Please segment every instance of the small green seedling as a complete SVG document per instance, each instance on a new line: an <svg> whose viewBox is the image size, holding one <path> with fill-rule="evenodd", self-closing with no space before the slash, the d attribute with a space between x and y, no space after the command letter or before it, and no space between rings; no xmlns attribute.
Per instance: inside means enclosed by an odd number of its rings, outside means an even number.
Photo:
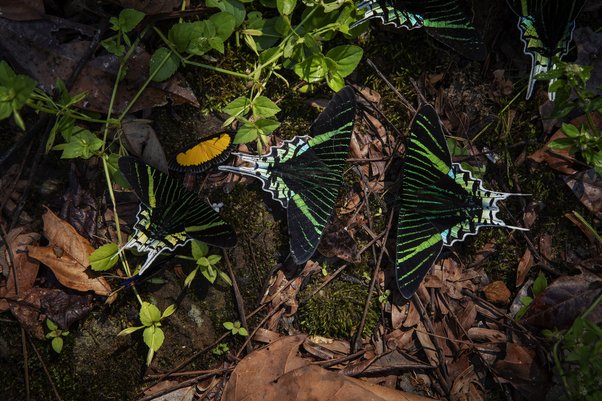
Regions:
<svg viewBox="0 0 602 401"><path fill-rule="evenodd" d="M533 302L534 297L540 294L547 288L548 284L546 277L540 272L538 276L535 280L532 286L533 298L529 296L525 296L520 299L522 306L518 311L515 316L515 320L519 320L523 317L531 303Z"/></svg>
<svg viewBox="0 0 602 401"><path fill-rule="evenodd" d="M169 306L161 313L159 309L154 305L147 302L143 302L139 313L139 318L143 326L129 327L121 331L118 335L121 336L129 334L144 328L143 337L145 343L149 348L146 362L148 367L151 362L155 352L159 350L163 343L165 337L163 331L160 327L161 325L161 321L174 313L177 307L173 304Z"/></svg>
<svg viewBox="0 0 602 401"><path fill-rule="evenodd" d="M388 289L387 289L379 295L378 299L381 304L385 304L389 301L389 297L391 293L392 292Z"/></svg>
<svg viewBox="0 0 602 401"><path fill-rule="evenodd" d="M5 61L0 61L0 120L6 119L12 115L15 122L22 130L25 130L25 124L19 113L19 111L30 99L33 94L37 83L32 79L24 75L17 75Z"/></svg>
<svg viewBox="0 0 602 401"><path fill-rule="evenodd" d="M223 325L227 330L230 330L233 335L235 335L248 336L248 332L245 327L241 327L241 323L238 321L234 321L236 322L224 322Z"/></svg>
<svg viewBox="0 0 602 401"><path fill-rule="evenodd" d="M215 266L221 261L221 256L217 255L209 255L209 248L204 242L193 240L191 246L193 259L196 260L197 266L186 278L184 283L185 287L189 287L199 271L203 274L208 281L213 284L218 276L231 287L232 282L229 276L218 268Z"/></svg>
<svg viewBox="0 0 602 401"><path fill-rule="evenodd" d="M50 332L46 334L46 339L52 339L51 342L52 349L57 353L61 353L63 346L63 337L69 335L69 331L60 329L56 323L49 319L46 319L46 325L50 331Z"/></svg>
<svg viewBox="0 0 602 401"><path fill-rule="evenodd" d="M227 353L230 349L227 343L219 343L217 346L212 349L212 353L217 356L221 356Z"/></svg>

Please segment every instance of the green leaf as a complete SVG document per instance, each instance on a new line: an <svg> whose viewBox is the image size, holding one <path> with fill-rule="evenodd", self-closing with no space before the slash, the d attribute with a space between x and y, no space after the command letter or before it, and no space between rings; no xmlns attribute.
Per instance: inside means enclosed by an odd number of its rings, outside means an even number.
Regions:
<svg viewBox="0 0 602 401"><path fill-rule="evenodd" d="M561 129L567 136L571 138L575 138L580 136L580 130L575 126L571 124L562 123Z"/></svg>
<svg viewBox="0 0 602 401"><path fill-rule="evenodd" d="M255 124L258 129L262 135L268 136L269 135L278 128L281 124L281 123L275 120L271 119L262 119L255 121Z"/></svg>
<svg viewBox="0 0 602 401"><path fill-rule="evenodd" d="M118 22L119 28L123 33L127 33L133 29L141 22L145 15L144 13L137 10L131 9L124 9L120 12Z"/></svg>
<svg viewBox="0 0 602 401"><path fill-rule="evenodd" d="M177 307L175 304L171 304L165 309L161 317L161 319L168 317L174 313L176 311Z"/></svg>
<svg viewBox="0 0 602 401"><path fill-rule="evenodd" d="M547 144L548 147L552 149L565 149L574 145L575 145L575 140L571 138L559 138Z"/></svg>
<svg viewBox="0 0 602 401"><path fill-rule="evenodd" d="M246 97L239 97L232 101L223 108L222 112L232 116L237 116L245 114L248 112L251 106L251 101Z"/></svg>
<svg viewBox="0 0 602 401"><path fill-rule="evenodd" d="M295 65L293 69L296 74L302 79L310 83L313 83L322 80L326 76L328 69L326 62L323 55L319 54L315 54L305 59L301 62Z"/></svg>
<svg viewBox="0 0 602 401"><path fill-rule="evenodd" d="M184 284L185 287L189 287L196 276L199 269L197 268L195 268L189 273L185 279Z"/></svg>
<svg viewBox="0 0 602 401"><path fill-rule="evenodd" d="M206 0L206 7L213 7L218 8L222 11L230 13L235 19L237 28L244 20L246 15L246 11L244 5L240 1L236 0Z"/></svg>
<svg viewBox="0 0 602 401"><path fill-rule="evenodd" d="M334 91L337 92L342 89L345 85L344 78L337 72L332 72L334 73L329 73L326 78L327 83L330 88Z"/></svg>
<svg viewBox="0 0 602 401"><path fill-rule="evenodd" d="M125 329L118 333L118 336L128 335L136 331L144 328L146 326L137 326L135 327L129 327Z"/></svg>
<svg viewBox="0 0 602 401"><path fill-rule="evenodd" d="M187 51L188 47L190 43L191 39L195 33L195 27L194 23L184 22L180 22L180 23L173 25L170 29L168 33L168 38L175 46L178 51L182 53Z"/></svg>
<svg viewBox="0 0 602 401"><path fill-rule="evenodd" d="M341 45L329 50L325 56L335 61L337 68L336 72L343 78L352 73L360 62L363 55L363 51L361 47L353 45Z"/></svg>
<svg viewBox="0 0 602 401"><path fill-rule="evenodd" d="M151 326L144 329L143 335L143 339L146 345L155 352L159 350L163 343L165 338L163 330L160 328L155 326Z"/></svg>
<svg viewBox="0 0 602 401"><path fill-rule="evenodd" d="M533 284L532 290L534 295L536 296L542 293L548 285L546 277L541 273L540 272L538 276L535 280Z"/></svg>
<svg viewBox="0 0 602 401"><path fill-rule="evenodd" d="M197 265L204 267L206 267L210 266L210 264L207 257L201 257L197 259Z"/></svg>
<svg viewBox="0 0 602 401"><path fill-rule="evenodd" d="M241 144L250 142L255 140L259 136L259 131L257 127L249 123L244 123L239 129L236 134L233 142L236 144Z"/></svg>
<svg viewBox="0 0 602 401"><path fill-rule="evenodd" d="M212 284L214 283L217 277L217 271L209 265L201 267L201 271L204 277Z"/></svg>
<svg viewBox="0 0 602 401"><path fill-rule="evenodd" d="M5 86L9 86L11 82L14 78L16 75L12 68L10 66L6 61L2 60L1 62L0 60L0 85Z"/></svg>
<svg viewBox="0 0 602 401"><path fill-rule="evenodd" d="M46 321L46 326L51 330L56 330L58 329L58 325L53 321L47 318Z"/></svg>
<svg viewBox="0 0 602 401"><path fill-rule="evenodd" d="M172 77L178 69L180 61L176 54L167 48L161 47L156 50L151 57L149 64L149 70L151 75L155 74L152 80L156 82L162 82Z"/></svg>
<svg viewBox="0 0 602 401"><path fill-rule="evenodd" d="M192 255L195 260L207 255L209 251L209 248L207 244L201 241L197 240L193 240L191 245Z"/></svg>
<svg viewBox="0 0 602 401"><path fill-rule="evenodd" d="M228 321L229 322L224 322L223 324L224 328L226 328L228 330L232 330L234 328L234 324L233 323Z"/></svg>
<svg viewBox="0 0 602 401"><path fill-rule="evenodd" d="M216 35L220 38L222 42L226 41L232 34L234 32L236 25L236 21L235 17L231 14L227 12L220 12L213 15L208 19L216 26Z"/></svg>
<svg viewBox="0 0 602 401"><path fill-rule="evenodd" d="M57 353L61 353L63 346L63 339L60 337L56 337L52 339L51 345L53 350Z"/></svg>
<svg viewBox="0 0 602 401"><path fill-rule="evenodd" d="M217 255L209 255L207 259L209 264L214 265L218 263L221 259L221 256Z"/></svg>
<svg viewBox="0 0 602 401"><path fill-rule="evenodd" d="M221 271L218 271L220 278L230 286L232 286L232 281L229 276L225 273Z"/></svg>
<svg viewBox="0 0 602 401"><path fill-rule="evenodd" d="M272 101L268 98L264 96L258 96L253 100L252 104L252 108L253 114L257 117L270 117L275 115L282 110Z"/></svg>
<svg viewBox="0 0 602 401"><path fill-rule="evenodd" d="M93 271L103 271L107 270L111 268L116 264L118 260L119 248L116 244L112 243L108 243L103 245L97 249L93 251L89 258L90 265Z"/></svg>
<svg viewBox="0 0 602 401"><path fill-rule="evenodd" d="M161 317L161 313L159 309L154 305L148 302L143 302L140 311L139 315L141 323L145 326L151 326L156 323L160 321Z"/></svg>
<svg viewBox="0 0 602 401"><path fill-rule="evenodd" d="M294 11L296 4L296 0L277 0L276 3L277 9L280 14L288 16L289 15Z"/></svg>
<svg viewBox="0 0 602 401"><path fill-rule="evenodd" d="M52 149L63 151L61 158L66 159L81 157L83 159L88 159L94 155L103 145L103 141L89 131L84 129L80 129L79 133L72 136L68 143L57 145Z"/></svg>

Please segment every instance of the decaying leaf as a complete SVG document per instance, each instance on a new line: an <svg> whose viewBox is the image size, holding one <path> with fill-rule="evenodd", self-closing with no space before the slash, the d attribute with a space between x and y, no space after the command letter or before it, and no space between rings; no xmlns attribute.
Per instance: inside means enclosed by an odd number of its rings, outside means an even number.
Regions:
<svg viewBox="0 0 602 401"><path fill-rule="evenodd" d="M593 274L586 273L574 276L562 276L554 281L540 294L534 299L523 318L523 323L542 329L566 329L572 324L575 318L591 305L594 300L602 291L602 279ZM597 324L602 323L602 305L598 305L586 318Z"/></svg>
<svg viewBox="0 0 602 401"><path fill-rule="evenodd" d="M23 293L19 299L9 301L10 307L12 313L23 327L36 338L41 340L44 339L44 328L42 323L47 318L42 309L42 303L44 298L62 292L60 289L51 289L34 287Z"/></svg>
<svg viewBox="0 0 602 401"><path fill-rule="evenodd" d="M19 1L0 1L0 17L17 21L29 21L43 18L45 15L44 4L43 0L23 0Z"/></svg>
<svg viewBox="0 0 602 401"><path fill-rule="evenodd" d="M163 172L167 173L168 169L168 164L164 150L159 141L156 133L152 127L150 120L136 119L126 119L122 124L125 144L131 154L143 160L147 163Z"/></svg>
<svg viewBox="0 0 602 401"><path fill-rule="evenodd" d="M96 30L88 26L57 18L32 21L25 24L0 18L0 35L4 51L9 55L17 71L24 73L37 80L46 92L51 93L55 88L57 78L65 81L69 78L76 66L88 51ZM119 65L119 61L114 55L102 54L90 60L83 68L70 91L72 95L87 93L86 100L77 106L96 112L107 113L112 91ZM127 74L119 86L112 113L118 113L124 110L148 76L150 55L143 48L136 48L128 62ZM133 112L166 104L170 98L176 104L187 103L199 108L198 101L191 91L178 85L173 78L166 82L147 87L130 111Z"/></svg>
<svg viewBox="0 0 602 401"><path fill-rule="evenodd" d="M532 266L534 261L533 256L529 248L526 248L525 251L518 264L516 278L516 286L519 287L524 283L524 281L528 274Z"/></svg>
<svg viewBox="0 0 602 401"><path fill-rule="evenodd" d="M278 401L287 400L308 401L312 400L331 401L426 401L431 399L398 391L369 383L365 381L344 376L315 365L310 365L310 361L299 356L299 347L305 340L305 335L298 335L284 337L262 349L253 352L247 356L237 365L225 387L222 401Z"/></svg>
<svg viewBox="0 0 602 401"><path fill-rule="evenodd" d="M24 228L20 227L10 231L6 237L6 241L10 244L10 248L12 251L12 260L9 254L8 247L5 245L1 247L0 264L3 275L7 281L3 283L0 279L0 312L5 311L9 309L9 305L5 298L15 298L32 288L38 273L39 262L31 259L24 252L28 246L36 242L39 238L39 234L35 233L24 233ZM17 295L17 287L20 291Z"/></svg>
<svg viewBox="0 0 602 401"><path fill-rule="evenodd" d="M357 263L359 260L357 246L356 242L351 237L344 224L340 219L335 218L333 222L326 226L322 237L318 246L318 251L323 255L327 257L337 257L351 263Z"/></svg>
<svg viewBox="0 0 602 401"><path fill-rule="evenodd" d="M549 385L549 379L547 373L535 358L535 351L513 343L506 343L506 355L504 359L495 362L494 367L499 376L507 381L516 389L520 392L525 399L536 401L544 401Z"/></svg>
<svg viewBox="0 0 602 401"><path fill-rule="evenodd" d="M598 176L593 168L576 173L568 177L563 177L566 184L572 190L575 195L588 210L595 214L598 218L602 218L602 179Z"/></svg>
<svg viewBox="0 0 602 401"><path fill-rule="evenodd" d="M83 292L92 291L99 295L107 296L111 291L109 284L103 277L91 278L87 274L89 263L88 257L95 250L87 239L83 237L69 224L59 218L48 209L43 216L44 226L44 233L51 245L45 247L35 246L28 246L28 252L29 256L40 261L50 268L61 283L67 287Z"/></svg>
<svg viewBox="0 0 602 401"><path fill-rule="evenodd" d="M506 286L504 282L499 280L491 283L484 287L482 290L487 300L493 303L506 304L508 303L511 295L510 290Z"/></svg>

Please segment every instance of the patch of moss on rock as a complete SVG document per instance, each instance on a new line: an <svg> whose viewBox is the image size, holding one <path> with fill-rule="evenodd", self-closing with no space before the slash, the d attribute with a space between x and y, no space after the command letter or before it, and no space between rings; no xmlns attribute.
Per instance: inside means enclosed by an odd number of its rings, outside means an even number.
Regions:
<svg viewBox="0 0 602 401"><path fill-rule="evenodd" d="M368 286L336 280L311 297L305 305L301 306L298 312L300 325L302 330L312 335L319 335L327 337L348 339L354 334L361 322L364 307L368 292ZM365 326L363 332L363 336L369 336L374 328L379 318L378 304L372 296L372 304L369 309ZM309 286L305 292L310 294L313 286Z"/></svg>

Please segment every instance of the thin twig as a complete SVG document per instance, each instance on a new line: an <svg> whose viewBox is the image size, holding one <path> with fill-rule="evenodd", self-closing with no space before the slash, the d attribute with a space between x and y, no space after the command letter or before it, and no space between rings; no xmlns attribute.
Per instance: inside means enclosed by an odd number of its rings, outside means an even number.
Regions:
<svg viewBox="0 0 602 401"><path fill-rule="evenodd" d="M46 376L50 385L55 396L58 401L61 401L62 399L57 389L47 368L45 363L38 350L35 344L29 336L27 336L31 345L39 360Z"/></svg>
<svg viewBox="0 0 602 401"><path fill-rule="evenodd" d="M235 298L241 324L248 332L249 330L245 314L244 301L241 295L229 258L227 252L223 250L224 259L230 278L232 282L232 286ZM247 353L251 353L253 349L249 342L247 345Z"/></svg>

